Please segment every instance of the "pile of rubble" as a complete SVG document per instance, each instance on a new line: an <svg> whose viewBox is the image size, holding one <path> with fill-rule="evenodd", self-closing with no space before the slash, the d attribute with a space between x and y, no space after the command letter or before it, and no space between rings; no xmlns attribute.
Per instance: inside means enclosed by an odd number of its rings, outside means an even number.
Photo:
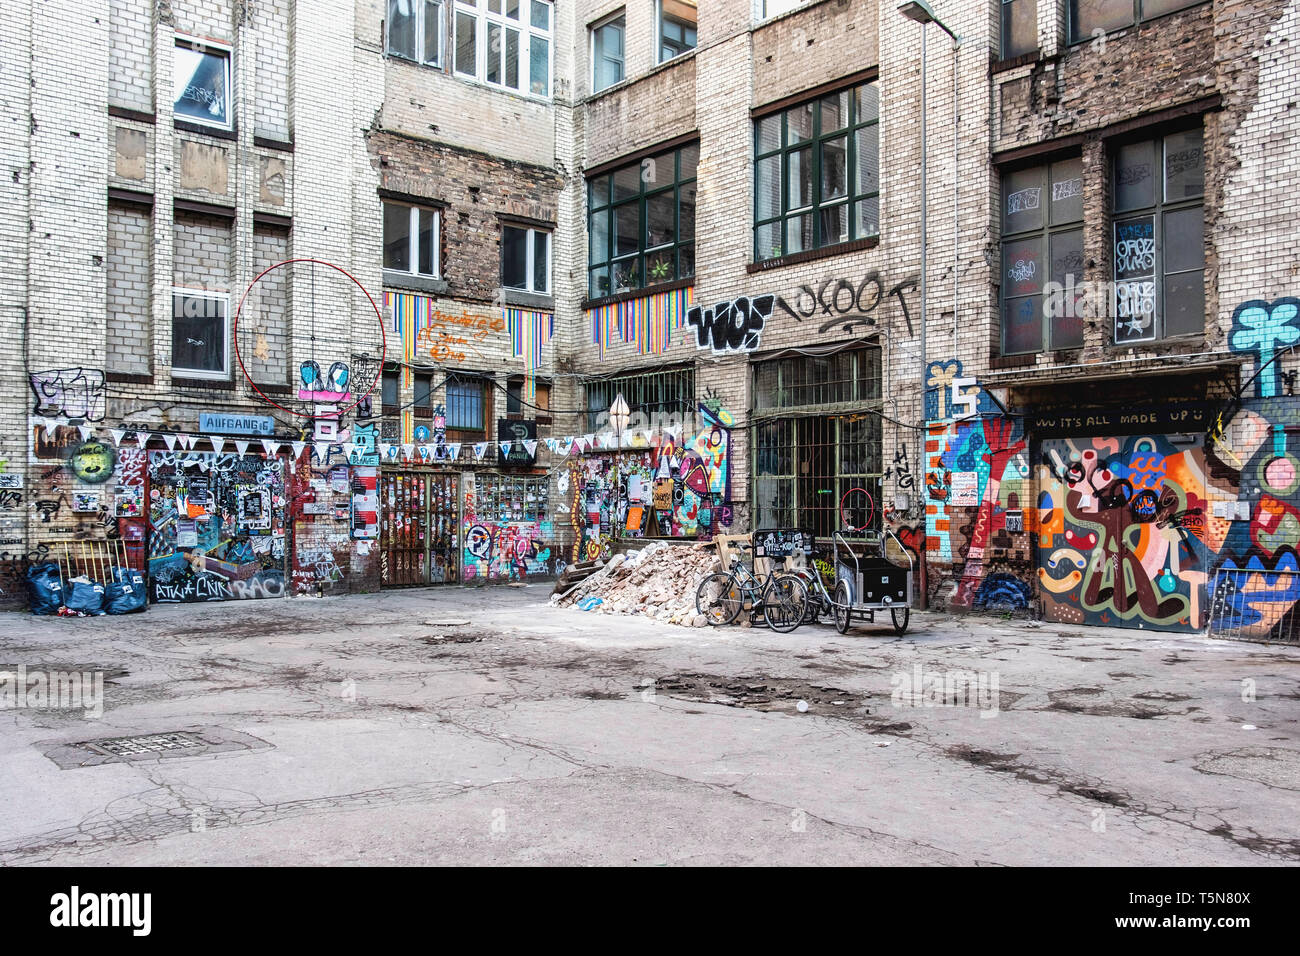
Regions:
<svg viewBox="0 0 1300 956"><path fill-rule="evenodd" d="M552 606L579 606L583 609L607 613L636 614L684 626L706 626L705 617L695 611L695 597L699 582L707 575L722 568L712 542L702 542L691 547L655 542L640 550L615 555L607 562L587 562L571 566L560 579L551 598Z"/></svg>

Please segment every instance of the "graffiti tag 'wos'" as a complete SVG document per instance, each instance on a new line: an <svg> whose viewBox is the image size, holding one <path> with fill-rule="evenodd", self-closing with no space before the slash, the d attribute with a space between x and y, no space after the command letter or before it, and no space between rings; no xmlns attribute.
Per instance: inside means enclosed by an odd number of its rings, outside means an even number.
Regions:
<svg viewBox="0 0 1300 956"><path fill-rule="evenodd" d="M711 308L691 307L686 321L697 329L697 344L699 348L710 347L714 353L721 354L738 351L747 352L758 348L766 321L771 317L776 297L770 294L752 298L744 297L718 304Z"/></svg>

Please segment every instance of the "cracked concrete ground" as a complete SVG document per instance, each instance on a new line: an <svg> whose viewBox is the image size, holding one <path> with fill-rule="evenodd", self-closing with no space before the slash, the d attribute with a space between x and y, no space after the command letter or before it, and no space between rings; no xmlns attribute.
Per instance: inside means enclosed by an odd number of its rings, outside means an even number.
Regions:
<svg viewBox="0 0 1300 956"><path fill-rule="evenodd" d="M62 619L0 614L0 670L100 670L107 676L102 719L68 709L0 709L0 863L12 865L355 864L1094 864L1163 865L1293 864L1300 860L1299 650L1138 631L1087 629L913 613L913 630L898 639L887 626L839 633L824 625L781 636L759 628L692 629L546 606L549 588L435 589L340 598L157 607L132 618ZM119 762L80 746L86 740L187 731L213 747ZM985 681L982 696L909 687L920 675L971 674Z"/></svg>

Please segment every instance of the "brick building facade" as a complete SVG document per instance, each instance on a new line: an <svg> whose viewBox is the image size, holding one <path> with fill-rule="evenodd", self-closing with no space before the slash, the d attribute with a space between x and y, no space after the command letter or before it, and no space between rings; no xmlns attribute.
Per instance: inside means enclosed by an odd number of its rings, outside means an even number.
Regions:
<svg viewBox="0 0 1300 956"><path fill-rule="evenodd" d="M23 6L2 28L23 54L0 66L7 208L27 211L0 222L0 309L21 348L6 355L4 535L10 569L82 539L124 540L175 594L237 596L536 577L645 537L687 539L759 527L798 527L824 537L848 521L894 531L919 564L926 601L941 607L1015 609L1063 620L1163 628L1288 633L1300 530L1291 450L1295 278L1296 2L1074 3L1056 0L937 4L936 13L962 42L874 0L559 0L109 2ZM212 529L259 481L271 489L270 517L225 539ZM108 444L116 473L97 490L70 464L88 443ZM272 418L271 436L209 432L202 414ZM216 330L226 349L177 343L177 331ZM627 423L609 417L618 394L630 404ZM922 165L927 248L922 276Z"/></svg>

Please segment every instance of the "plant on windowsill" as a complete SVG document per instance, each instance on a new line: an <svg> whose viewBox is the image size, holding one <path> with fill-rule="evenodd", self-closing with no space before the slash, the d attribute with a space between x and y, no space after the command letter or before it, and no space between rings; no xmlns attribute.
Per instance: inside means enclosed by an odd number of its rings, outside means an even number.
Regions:
<svg viewBox="0 0 1300 956"><path fill-rule="evenodd" d="M670 263L666 261L660 261L651 265L649 271L651 280L656 283L663 282L670 280L672 268Z"/></svg>
<svg viewBox="0 0 1300 956"><path fill-rule="evenodd" d="M625 271L615 267L615 284L617 293L622 293L630 291L637 286L637 266L635 264Z"/></svg>
<svg viewBox="0 0 1300 956"><path fill-rule="evenodd" d="M775 245L771 247L770 258L779 258L782 254L782 249L779 245Z"/></svg>

